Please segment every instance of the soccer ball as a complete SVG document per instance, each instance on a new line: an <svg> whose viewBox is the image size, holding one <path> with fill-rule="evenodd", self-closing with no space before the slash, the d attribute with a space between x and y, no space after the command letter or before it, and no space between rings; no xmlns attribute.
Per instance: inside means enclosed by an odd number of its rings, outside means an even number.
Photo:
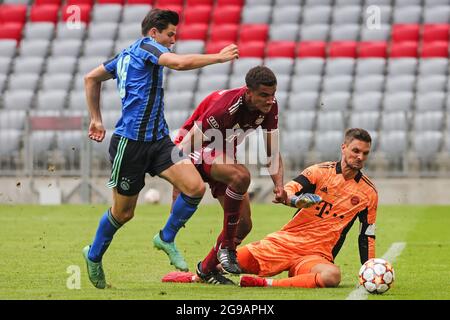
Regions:
<svg viewBox="0 0 450 320"><path fill-rule="evenodd" d="M385 260L380 258L376 258L374 259L370 259L364 263L360 269L359 274L359 284L363 286L370 293L377 294L381 294L389 290L393 283L395 278L394 270L391 264Z"/></svg>
<svg viewBox="0 0 450 320"><path fill-rule="evenodd" d="M160 199L160 193L158 190L150 188L145 194L144 197L144 199L146 203L155 204L159 203Z"/></svg>

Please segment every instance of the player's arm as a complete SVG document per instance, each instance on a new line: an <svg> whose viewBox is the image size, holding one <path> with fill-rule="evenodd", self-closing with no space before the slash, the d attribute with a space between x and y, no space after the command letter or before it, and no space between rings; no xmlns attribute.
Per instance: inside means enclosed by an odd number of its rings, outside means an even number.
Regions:
<svg viewBox="0 0 450 320"><path fill-rule="evenodd" d="M358 239L359 250L360 256L360 260L361 264L365 263L368 259L375 258L375 229L376 214L378 202L378 197L375 191L371 196L371 200L369 206L365 210L361 211L358 215L360 223L360 231Z"/></svg>
<svg viewBox="0 0 450 320"><path fill-rule="evenodd" d="M214 54L193 54L181 55L169 52L161 54L159 57L158 64L172 69L179 70L189 70L203 67L211 64L222 63L235 59L239 58L238 48L235 44L231 44L224 48L218 53Z"/></svg>
<svg viewBox="0 0 450 320"><path fill-rule="evenodd" d="M282 159L281 155L279 151L279 142L278 129L271 130L264 130L263 136L264 138L268 166L268 170L274 185L274 189L273 191L275 195L274 203L279 203L286 204L287 199L283 184L284 184L284 172Z"/></svg>
<svg viewBox="0 0 450 320"><path fill-rule="evenodd" d="M89 138L95 141L100 142L104 139L106 132L103 126L100 108L100 102L101 82L113 78L113 75L105 69L104 65L101 65L89 72L84 78L85 90L88 108L90 117L89 133L88 131Z"/></svg>
<svg viewBox="0 0 450 320"><path fill-rule="evenodd" d="M307 208L313 205L322 201L321 197L315 194L317 180L315 170L313 166L306 169L298 176L286 184L284 188L287 194L287 201L286 205L289 206L301 209L303 208Z"/></svg>

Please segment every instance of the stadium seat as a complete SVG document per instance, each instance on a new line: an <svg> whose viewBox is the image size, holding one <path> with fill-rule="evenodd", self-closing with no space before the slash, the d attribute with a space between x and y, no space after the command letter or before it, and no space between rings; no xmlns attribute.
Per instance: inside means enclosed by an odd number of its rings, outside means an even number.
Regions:
<svg viewBox="0 0 450 320"><path fill-rule="evenodd" d="M363 128L370 131L377 131L378 129L379 121L380 117L380 113L376 111L365 111L367 112L359 113L351 113L349 123L349 127L356 128ZM372 149L374 149L373 143L372 145Z"/></svg>
<svg viewBox="0 0 450 320"><path fill-rule="evenodd" d="M268 39L269 26L266 24L243 24L240 26L239 35L239 40L241 43L253 41L259 41L266 42Z"/></svg>
<svg viewBox="0 0 450 320"><path fill-rule="evenodd" d="M222 24L220 25L211 25L209 32L210 36L209 37L209 41L215 42L218 41L228 41L232 43L237 43L239 25L235 24Z"/></svg>
<svg viewBox="0 0 450 320"><path fill-rule="evenodd" d="M317 92L293 92L289 95L288 100L288 106L289 110L311 110L311 111L315 110L318 104L318 100L319 96Z"/></svg>
<svg viewBox="0 0 450 320"><path fill-rule="evenodd" d="M328 5L315 5L313 6L305 6L303 9L303 19L302 23L305 25L320 24L329 24L331 16L332 8Z"/></svg>
<svg viewBox="0 0 450 320"><path fill-rule="evenodd" d="M89 39L101 39L104 34L106 39L114 39L116 31L118 29L118 37L116 41L127 41L131 44L142 36L140 27L136 23L126 24L120 25L120 28L117 27L117 25L101 23L96 25L94 30L90 31L89 29Z"/></svg>
<svg viewBox="0 0 450 320"><path fill-rule="evenodd" d="M66 3L66 5L87 5L91 6L94 5L94 0L67 0Z"/></svg>
<svg viewBox="0 0 450 320"><path fill-rule="evenodd" d="M122 12L122 5L116 4L97 4L93 6L91 14L91 21L99 23L100 22L107 22L118 23L121 18Z"/></svg>
<svg viewBox="0 0 450 320"><path fill-rule="evenodd" d="M446 4L448 5L443 5L428 7L426 5L423 15L423 23L426 24L436 24L449 23L450 21L450 5Z"/></svg>
<svg viewBox="0 0 450 320"><path fill-rule="evenodd" d="M374 1L377 3L370 4L366 1L363 8L362 21L367 25L372 27L377 25L378 23L385 24L391 24L392 9L391 4L383 4L380 2Z"/></svg>
<svg viewBox="0 0 450 320"><path fill-rule="evenodd" d="M412 141L412 145L413 151L415 151L420 160L428 162L433 159L440 150L443 140L443 133L439 131L428 131L418 132L413 135Z"/></svg>
<svg viewBox="0 0 450 320"><path fill-rule="evenodd" d="M294 111L286 111L284 118L285 129L289 131L302 130L313 130L314 121L316 117L316 111L310 111L296 110Z"/></svg>
<svg viewBox="0 0 450 320"><path fill-rule="evenodd" d="M361 113L364 113L368 111L378 111L381 109L382 99L382 93L380 92L364 92L360 93L355 93L353 97L353 110L356 111L364 111Z"/></svg>
<svg viewBox="0 0 450 320"><path fill-rule="evenodd" d="M302 58L313 58L311 57L325 58L326 56L326 43L321 41L302 41L304 42L299 42L297 48L297 57Z"/></svg>
<svg viewBox="0 0 450 320"><path fill-rule="evenodd" d="M382 92L384 87L384 82L385 80L384 75L380 74L371 74L373 75L367 74L369 75L360 75L356 76L354 84L354 91L358 93L369 92Z"/></svg>
<svg viewBox="0 0 450 320"><path fill-rule="evenodd" d="M326 93L330 92L345 91L349 92L351 90L352 86L352 76L350 75L340 75L338 76L332 76L326 77L324 78L323 87L323 92L327 92Z"/></svg>
<svg viewBox="0 0 450 320"><path fill-rule="evenodd" d="M391 76L387 77L385 92L401 92L405 91L409 92L413 92L415 83L415 76L413 75L402 75L398 76Z"/></svg>
<svg viewBox="0 0 450 320"><path fill-rule="evenodd" d="M57 39L52 42L52 46L51 51L52 57L64 57L62 56L70 57L74 57L76 58L78 56L81 49L82 41L77 39L67 40L62 39L60 40Z"/></svg>
<svg viewBox="0 0 450 320"><path fill-rule="evenodd" d="M57 6L61 5L62 1L63 0L37 0L33 3L36 5L59 5Z"/></svg>
<svg viewBox="0 0 450 320"><path fill-rule="evenodd" d="M5 109L25 110L30 109L33 102L33 97L34 93L33 90L21 89L16 90L8 90L2 95L3 99L3 105Z"/></svg>
<svg viewBox="0 0 450 320"><path fill-rule="evenodd" d="M394 131L401 130L405 133L408 129L408 120L405 112L403 111L389 112L389 110L382 112L381 126L381 130L384 131Z"/></svg>
<svg viewBox="0 0 450 320"><path fill-rule="evenodd" d="M126 0L96 0L96 3L101 4L113 4L122 5L124 4Z"/></svg>
<svg viewBox="0 0 450 320"><path fill-rule="evenodd" d="M248 5L244 6L242 10L242 14L241 23L244 24L268 24L270 21L272 9L271 5L263 5L247 6Z"/></svg>
<svg viewBox="0 0 450 320"><path fill-rule="evenodd" d="M239 24L241 20L241 7L237 6L230 6L226 5L228 6L220 6L213 10L212 17L212 24Z"/></svg>
<svg viewBox="0 0 450 320"><path fill-rule="evenodd" d="M52 39L54 34L55 28L54 24L50 22L40 22L32 23L34 22L29 22L25 25L24 29L24 33L23 38L26 39L39 39L50 40Z"/></svg>
<svg viewBox="0 0 450 320"><path fill-rule="evenodd" d="M85 110L87 107L86 99L84 90L75 90L70 92L69 97L68 104L68 108L71 110Z"/></svg>
<svg viewBox="0 0 450 320"><path fill-rule="evenodd" d="M87 29L86 25L82 22L75 28L70 27L70 24L63 22L59 22L57 25L56 35L56 39L62 39L67 40L71 39L76 40L82 40L84 37Z"/></svg>
<svg viewBox="0 0 450 320"><path fill-rule="evenodd" d="M56 24L58 20L59 6L60 5L33 5L31 8L30 16L29 20L32 22L51 22Z"/></svg>
<svg viewBox="0 0 450 320"><path fill-rule="evenodd" d="M271 22L272 26L282 24L293 24L298 25L299 20L301 15L301 7L298 5L284 5L282 6L275 6L273 7L272 18Z"/></svg>
<svg viewBox="0 0 450 320"><path fill-rule="evenodd" d="M383 100L383 105L384 111L390 112L397 111L412 111L414 102L414 96L412 92L391 92L386 94Z"/></svg>
<svg viewBox="0 0 450 320"><path fill-rule="evenodd" d="M321 83L321 76L319 75L308 75L300 76L302 75L298 76L294 76L292 79L291 88L291 92L298 92L315 91L319 91Z"/></svg>
<svg viewBox="0 0 450 320"><path fill-rule="evenodd" d="M71 74L74 72L76 64L76 58L74 57L53 57L50 59L48 59L46 69L46 74L66 73Z"/></svg>
<svg viewBox="0 0 450 320"><path fill-rule="evenodd" d="M166 109L165 114L165 119L167 123L170 130L172 130L179 129L184 123L189 116L189 112L185 110L167 111Z"/></svg>
<svg viewBox="0 0 450 320"><path fill-rule="evenodd" d="M249 42L239 43L238 48L239 46L239 53L240 57L248 57L263 58L265 54L265 42L261 41L251 41L253 42Z"/></svg>
<svg viewBox="0 0 450 320"><path fill-rule="evenodd" d="M445 92L445 88L447 83L446 76L442 75L429 75L431 76L427 76L418 78L417 83L417 93L420 94L424 94L430 92Z"/></svg>
<svg viewBox="0 0 450 320"><path fill-rule="evenodd" d="M339 130L329 130L327 131L320 131L316 133L315 138L315 150L320 154L322 161L335 161L339 160L340 156L340 144L342 143L343 135L343 131Z"/></svg>
<svg viewBox="0 0 450 320"><path fill-rule="evenodd" d="M392 42L390 48L389 53L389 57L393 58L402 57L412 57L417 58L418 54L418 43L416 42Z"/></svg>
<svg viewBox="0 0 450 320"><path fill-rule="evenodd" d="M392 41L397 42L409 41L418 42L420 33L420 28L419 24L397 24L392 26L392 36L391 34Z"/></svg>
<svg viewBox="0 0 450 320"><path fill-rule="evenodd" d="M255 66L262 65L263 63L263 59L259 57L245 57L234 61L232 65L232 73L233 75L237 75L241 77L245 76L249 69Z"/></svg>
<svg viewBox="0 0 450 320"><path fill-rule="evenodd" d="M283 156L285 155L293 161L295 162L305 157L310 148L313 138L313 132L309 130L296 130L292 131L282 131L282 150Z"/></svg>
<svg viewBox="0 0 450 320"><path fill-rule="evenodd" d="M437 41L433 42L424 42L422 45L420 52L420 56L423 58L448 58L449 54L449 42L440 41Z"/></svg>
<svg viewBox="0 0 450 320"><path fill-rule="evenodd" d="M84 56L79 58L78 63L78 72L81 73L87 73L91 71L93 69L97 67L108 59L108 57L106 56Z"/></svg>
<svg viewBox="0 0 450 320"><path fill-rule="evenodd" d="M83 56L103 56L108 57L112 56L112 55L114 44L113 40L86 40L84 46L83 52Z"/></svg>
<svg viewBox="0 0 450 320"><path fill-rule="evenodd" d="M24 74L32 74L38 76L41 72L43 68L44 64L44 57L17 57L14 62L14 73L15 75Z"/></svg>
<svg viewBox="0 0 450 320"><path fill-rule="evenodd" d="M390 59L388 62L387 66L387 70L388 74L393 76L400 75L414 75L416 72L418 63L416 58L399 58L395 59Z"/></svg>
<svg viewBox="0 0 450 320"><path fill-rule="evenodd" d="M55 89L60 90L68 90L71 84L72 76L71 74L53 74L49 73L51 74L46 74L42 77L41 82L41 88L44 90L51 90Z"/></svg>
<svg viewBox="0 0 450 320"><path fill-rule="evenodd" d="M16 51L16 46L17 48L16 41L14 40L0 39L0 56L3 57L7 57L11 58L15 55Z"/></svg>
<svg viewBox="0 0 450 320"><path fill-rule="evenodd" d="M364 42L373 42L384 41L384 42L389 40L391 31L391 26L388 24L381 24L378 28L374 29L364 28L361 29L360 40Z"/></svg>
<svg viewBox="0 0 450 320"><path fill-rule="evenodd" d="M329 45L328 49L328 53L329 57L345 57L356 58L357 54L357 43L352 41L339 41L337 42L331 42Z"/></svg>
<svg viewBox="0 0 450 320"><path fill-rule="evenodd" d="M393 19L392 23L395 24L412 24L421 23L422 13L422 7L418 5L412 5L408 6L404 6L399 10L395 10L393 15Z"/></svg>
<svg viewBox="0 0 450 320"><path fill-rule="evenodd" d="M189 110L192 106L193 99L194 95L193 92L189 91L170 91L165 93L165 108L167 108L171 110Z"/></svg>
<svg viewBox="0 0 450 320"><path fill-rule="evenodd" d="M183 6L184 2L183 0L156 0L152 2L154 2L154 6L159 8L163 8L164 6L173 5ZM194 2L195 1L190 0L190 4ZM198 5L198 1L196 1L197 3ZM202 1L203 3L206 1Z"/></svg>
<svg viewBox="0 0 450 320"><path fill-rule="evenodd" d="M352 75L353 73L354 68L355 64L355 59L351 58L336 58L334 59L328 59L326 64L325 71L325 75L329 76L340 75Z"/></svg>
<svg viewBox="0 0 450 320"><path fill-rule="evenodd" d="M299 25L290 23L290 24L271 25L269 32L269 37L271 41L297 41L298 36L299 32Z"/></svg>
<svg viewBox="0 0 450 320"><path fill-rule="evenodd" d="M374 41L372 42L361 42L359 43L357 51L358 58L386 58L387 56L387 43L383 41Z"/></svg>
<svg viewBox="0 0 450 320"><path fill-rule="evenodd" d="M18 42L21 40L23 25L24 24L18 23L6 23L4 24L0 24L0 41L4 40L5 39L12 39Z"/></svg>
<svg viewBox="0 0 450 320"><path fill-rule="evenodd" d="M228 75L220 74L201 74L199 78L198 85L198 90L201 91L211 91L220 90L227 87L228 81Z"/></svg>
<svg viewBox="0 0 450 320"><path fill-rule="evenodd" d="M29 90L33 91L37 88L38 84L39 75L34 73L27 73L19 74L15 73L10 76L9 81L9 87L8 85L9 90Z"/></svg>
<svg viewBox="0 0 450 320"><path fill-rule="evenodd" d="M41 40L22 40L20 45L19 56L22 57L46 57L49 47L50 40L39 39Z"/></svg>
<svg viewBox="0 0 450 320"><path fill-rule="evenodd" d="M179 73L172 73L168 79L167 84L167 90L174 91L174 90L185 91L194 91L196 87L197 83L197 76L193 74Z"/></svg>
<svg viewBox="0 0 450 320"><path fill-rule="evenodd" d="M103 109L116 110L121 110L122 108L122 103L121 99L116 90L116 92L109 94L105 94L101 96L101 104Z"/></svg>
<svg viewBox="0 0 450 320"><path fill-rule="evenodd" d="M209 54L216 53L220 52L220 50L233 43L232 41L217 41L215 42L208 42L206 45L205 49L205 53Z"/></svg>
<svg viewBox="0 0 450 320"><path fill-rule="evenodd" d="M244 0L216 0L215 2L217 7L230 6L235 6L242 7L246 1Z"/></svg>
<svg viewBox="0 0 450 320"><path fill-rule="evenodd" d="M333 11L333 15L332 20L334 25L351 24L359 24L360 22L361 13L362 11L360 6L358 5L349 5L341 6L337 5Z"/></svg>
<svg viewBox="0 0 450 320"><path fill-rule="evenodd" d="M61 20L65 22L69 21L73 16L75 12L77 12L77 16L78 18L78 13L79 11L79 17L80 21L87 24L90 22L90 18L92 7L93 6L82 4L78 5L77 10L77 11L74 11L70 4L67 4L61 8Z"/></svg>
<svg viewBox="0 0 450 320"><path fill-rule="evenodd" d="M401 6L402 7L410 5L420 5L422 4L422 0L396 0L395 3L396 10L401 10Z"/></svg>
<svg viewBox="0 0 450 320"><path fill-rule="evenodd" d="M342 112L336 111L322 111L320 115L317 119L317 131L320 132L334 130L344 130L345 125L344 124L344 117Z"/></svg>
<svg viewBox="0 0 450 320"><path fill-rule="evenodd" d="M441 41L448 42L449 40L449 35L450 25L448 24L426 24L423 26L422 33L422 40L425 42Z"/></svg>
<svg viewBox="0 0 450 320"><path fill-rule="evenodd" d="M176 53L181 54L192 54L196 53L199 54L203 53L205 48L205 44L204 41L200 40L178 40L176 44L175 51Z"/></svg>
<svg viewBox="0 0 450 320"><path fill-rule="evenodd" d="M304 6L310 7L317 6L322 6L326 5L327 6L331 6L333 4L333 0L305 0L304 2Z"/></svg>
<svg viewBox="0 0 450 320"><path fill-rule="evenodd" d="M296 43L293 41L271 41L267 43L266 54L267 57L282 57L293 58L295 57Z"/></svg>
<svg viewBox="0 0 450 320"><path fill-rule="evenodd" d="M200 6L204 5L209 6L213 6L214 2L214 0L186 0L186 5L194 7L195 6ZM164 0L164 2L167 2L172 4L176 4L183 5L184 0ZM159 1L161 0L157 0L157 2Z"/></svg>
<svg viewBox="0 0 450 320"><path fill-rule="evenodd" d="M295 75L321 75L324 68L325 60L326 59L320 58L308 58L304 57L306 58L296 58L295 60L295 64L294 71Z"/></svg>
<svg viewBox="0 0 450 320"><path fill-rule="evenodd" d="M332 92L328 93L324 93L321 98L320 103L320 108L321 110L330 111L336 111L345 112L349 109L350 101L350 96L351 96L349 92Z"/></svg>
<svg viewBox="0 0 450 320"><path fill-rule="evenodd" d="M429 130L440 131L444 128L444 119L445 119L443 111L424 111L422 112L416 112L414 119L414 130L416 133Z"/></svg>
<svg viewBox="0 0 450 320"><path fill-rule="evenodd" d="M300 39L302 42L311 41L327 41L330 29L330 26L327 24L315 24L311 25L302 25L300 29Z"/></svg>
<svg viewBox="0 0 450 320"><path fill-rule="evenodd" d="M378 150L382 152L389 158L399 158L401 159L406 152L408 147L408 143L407 136L406 132L402 130L391 131L385 132L381 131L379 139L379 146Z"/></svg>
<svg viewBox="0 0 450 320"><path fill-rule="evenodd" d="M128 1L126 5L123 8L122 18L121 23L126 23L124 24L132 23L136 23L142 21L145 16L147 12L151 10L151 6L148 0L147 2L140 4L136 3L131 3Z"/></svg>
<svg viewBox="0 0 450 320"><path fill-rule="evenodd" d="M431 75L436 74L440 74L444 75L447 73L448 65L448 58L434 58L432 59L420 59L419 70L419 76Z"/></svg>
<svg viewBox="0 0 450 320"><path fill-rule="evenodd" d="M9 57L4 57L0 56L0 75L2 76L0 80L0 93L1 93L4 87L4 85L6 82L6 75L9 73L11 65L12 65L13 58Z"/></svg>
<svg viewBox="0 0 450 320"><path fill-rule="evenodd" d="M330 41L354 41L358 40L360 32L360 26L357 24L346 24L342 25L332 25L331 28L330 37Z"/></svg>
<svg viewBox="0 0 450 320"><path fill-rule="evenodd" d="M20 148L21 137L23 133L21 130L15 129L8 129L0 128L0 161L10 158L15 153L19 152Z"/></svg>
<svg viewBox="0 0 450 320"><path fill-rule="evenodd" d="M0 23L6 24L7 23L12 23L25 24L26 20L26 18L27 6L22 4L0 4Z"/></svg>
<svg viewBox="0 0 450 320"><path fill-rule="evenodd" d="M24 110L0 110L0 128L3 129L12 129L23 130L25 126L26 120L26 111Z"/></svg>
<svg viewBox="0 0 450 320"><path fill-rule="evenodd" d="M206 24L191 24L189 25L182 25L179 27L178 34L178 39L181 40L201 40L206 41L208 29L208 25Z"/></svg>
<svg viewBox="0 0 450 320"><path fill-rule="evenodd" d="M279 58L266 58L264 62L265 65L269 68L277 75L290 75L294 64L294 59L290 58L285 58L281 57Z"/></svg>
<svg viewBox="0 0 450 320"><path fill-rule="evenodd" d="M208 24L210 20L212 8L211 6L200 5L202 6L189 7L189 6L184 9L183 16L183 24L187 25L192 24Z"/></svg>
<svg viewBox="0 0 450 320"><path fill-rule="evenodd" d="M67 90L55 89L39 91L37 95L36 104L36 108L39 110L62 110L65 105L65 101L67 94Z"/></svg>

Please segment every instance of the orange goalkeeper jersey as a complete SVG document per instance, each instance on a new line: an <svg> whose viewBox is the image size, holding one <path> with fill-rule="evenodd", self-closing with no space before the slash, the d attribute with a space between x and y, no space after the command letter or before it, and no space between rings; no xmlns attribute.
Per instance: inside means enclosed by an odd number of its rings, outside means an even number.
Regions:
<svg viewBox="0 0 450 320"><path fill-rule="evenodd" d="M282 250L294 251L301 255L317 254L323 256L332 262L342 246L348 232L358 217L361 224L359 239L359 247L361 264L375 256L375 224L378 199L377 192L372 182L363 174L359 171L354 179L346 181L343 176L340 162L326 162L308 167L295 179L285 185L285 189L289 195L305 193L314 193L320 195L323 201L308 208L298 210L294 217L279 231L265 237Z"/></svg>

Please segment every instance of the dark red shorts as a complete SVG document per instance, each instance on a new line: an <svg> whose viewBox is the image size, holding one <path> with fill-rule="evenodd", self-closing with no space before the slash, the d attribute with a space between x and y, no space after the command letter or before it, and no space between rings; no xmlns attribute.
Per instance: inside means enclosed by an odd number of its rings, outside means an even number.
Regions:
<svg viewBox="0 0 450 320"><path fill-rule="evenodd" d="M227 184L217 181L212 178L211 173L212 162L218 157L222 156L223 153L218 152L214 150L210 151L203 149L202 148L201 153L202 158L200 163L195 163L195 161L191 156L191 159L193 162L204 181L208 183L210 187L211 191L213 197L216 198L220 196L224 196L227 188Z"/></svg>

